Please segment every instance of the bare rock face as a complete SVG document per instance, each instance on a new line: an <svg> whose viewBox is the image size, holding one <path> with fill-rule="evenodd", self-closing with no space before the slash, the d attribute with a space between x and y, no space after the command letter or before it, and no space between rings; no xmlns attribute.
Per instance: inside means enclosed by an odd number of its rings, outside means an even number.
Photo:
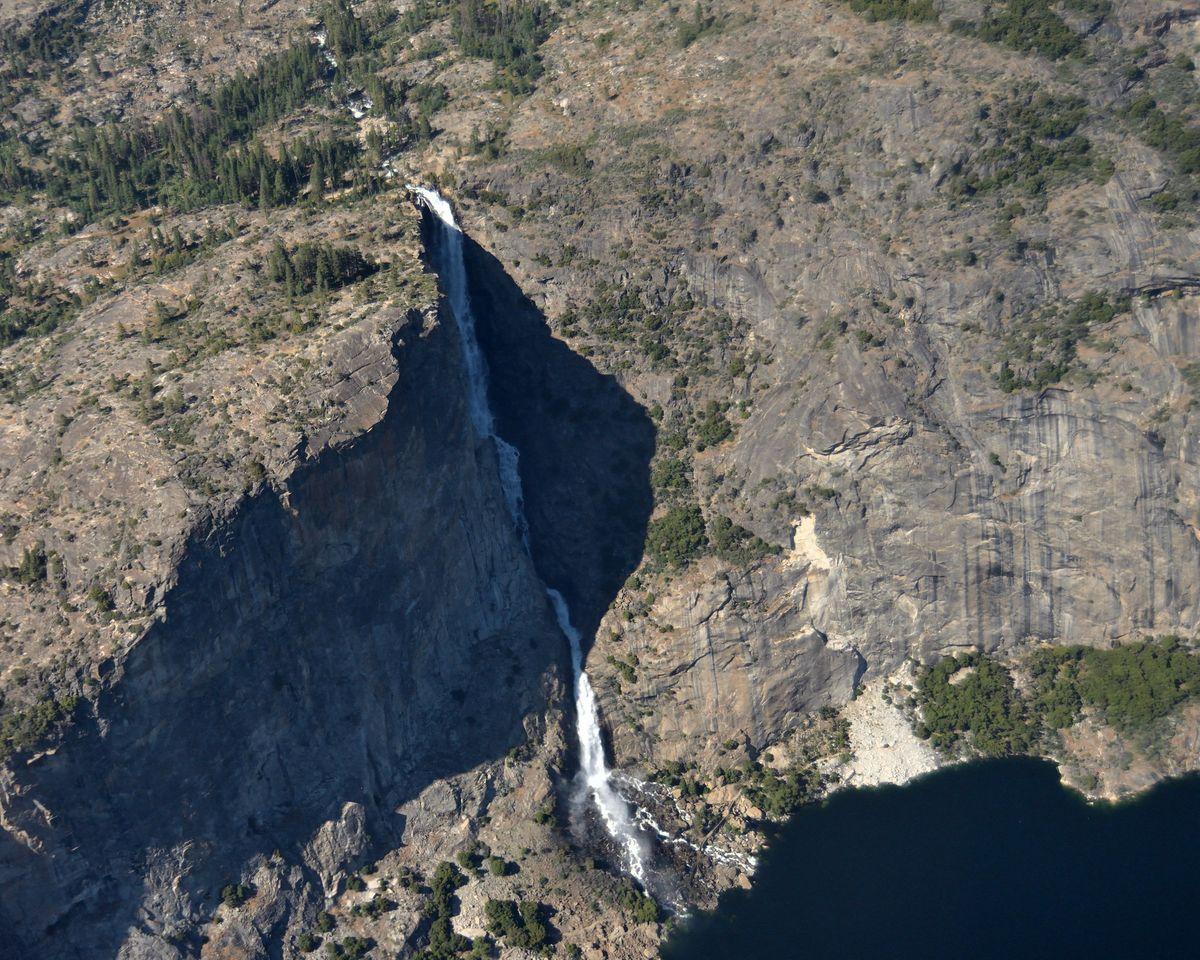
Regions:
<svg viewBox="0 0 1200 960"><path fill-rule="evenodd" d="M709 523L727 516L780 552L744 561L699 560L682 569L640 566L601 622L588 660L620 762L644 770L663 760L707 756L725 739L745 736L759 748L784 738L806 712L845 703L858 683L962 649L1007 653L1040 641L1105 645L1145 635L1198 629L1195 381L1198 252L1194 218L1163 214L1152 197L1191 181L1136 132L1115 137L1127 92L1104 66L1056 73L1049 61L926 26L866 23L844 7L791 2L736 10L695 44L675 41L671 19L644 9L626 18L593 13L563 26L546 45L548 80L506 120L507 152L458 171L465 220L480 245L512 271L558 336L616 376L657 419L657 465L674 458L683 477L654 490L656 518L677 502L695 503ZM985 178L1003 167L997 122L1025 90L1077 103L1098 165L1093 172L1015 191L959 189L971 170ZM1069 365L1043 382L1004 380L1004 371L1057 344L1045 326L1096 291L1123 307L1071 343ZM1094 50L1099 58L1152 37L1172 56L1187 46L1190 26L1149 27L1137 8L1117 3ZM1144 86L1186 114L1169 84L1194 93L1194 79L1164 69ZM715 403L729 431L705 439L706 410Z"/></svg>
<svg viewBox="0 0 1200 960"><path fill-rule="evenodd" d="M839 644L812 624L808 577L766 567L742 574L711 569L717 565L707 564L651 607L646 621L628 625L622 633L616 616L605 622L612 631L602 649L606 656L637 664L631 689L622 691L629 699L628 715L640 722L615 724L614 744L619 756L676 761L692 759L695 746L716 738L745 736L760 749L822 707L837 706L849 699L867 665L855 647ZM603 667L600 674L613 681Z"/></svg>
<svg viewBox="0 0 1200 960"><path fill-rule="evenodd" d="M266 895L268 885L298 868L329 889L340 871L404 836L405 822L394 810L430 784L501 755L525 741L525 717L545 708L544 678L558 670L564 649L535 575L504 509L491 445L478 443L467 416L454 325L415 311L396 315L395 346L379 358L393 384L382 419L366 432L331 445L240 506L230 521L192 536L164 604L165 614L124 658L116 660L94 714L55 751L5 775L3 792L6 826L0 858L5 922L29 953L71 957L82 943L95 955L172 956L164 942L211 907L218 889L243 877L243 864L275 853L260 894L282 923L314 893Z"/></svg>
<svg viewBox="0 0 1200 960"><path fill-rule="evenodd" d="M747 876L759 803L721 769L729 761L767 777L819 748L885 751L907 718L884 700L885 681L954 651L1014 654L1042 641L1101 645L1200 628L1200 244L1197 173L1142 120L1148 97L1185 132L1196 128L1195 13L1120 0L1088 17L1053 4L1085 55L1055 59L972 32L980 4L946 0L934 21L869 21L842 2L736 0L680 11L669 5L556 4L527 83L462 50L451 22L410 11L334 67L331 35L300 0L245 5L0 1L0 21L82 41L42 67L20 55L5 102L0 257L27 299L63 304L63 318L0 351L0 709L22 737L0 771L0 943L23 956L152 960L293 957L321 910L337 913L337 936L370 935L387 956L417 946L429 920L412 875L485 842L518 871L475 871L455 927L478 933L487 899L552 896L557 929L591 958L650 956L661 930L631 921L621 878L572 855L553 808L569 769L562 639L545 606L545 585L568 597L622 783L663 813L701 901ZM10 148L39 168L74 123L149 121L306 34L323 53L309 95L235 145L277 156L310 136L345 138L356 164L339 177L313 167L276 192L264 181L237 187L237 204L176 203L83 215L8 163ZM455 329L423 264L418 220L400 184L437 182L467 228L467 264L499 432L519 450L531 551L511 529L492 450L471 433ZM1166 758L1120 770L1127 743L1100 725L1079 724L1065 741L1079 773L1113 796L1196 765L1196 704L1176 715ZM318 244L369 253L373 270L341 288L303 291L272 278L276 249ZM862 757L865 783L926 769L938 760L917 748L899 765ZM680 543L655 551L654 526L682 508L695 524ZM837 710L866 688L857 730L839 747ZM679 760L694 764L687 787L638 781ZM347 889L348 875L383 862L369 889ZM364 909L385 889L398 901L386 918Z"/></svg>

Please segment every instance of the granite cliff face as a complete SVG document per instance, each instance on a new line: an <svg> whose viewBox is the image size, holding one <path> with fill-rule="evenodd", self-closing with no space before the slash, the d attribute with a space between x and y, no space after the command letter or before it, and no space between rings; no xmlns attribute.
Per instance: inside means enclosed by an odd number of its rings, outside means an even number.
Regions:
<svg viewBox="0 0 1200 960"><path fill-rule="evenodd" d="M722 464L744 490L762 489L782 475L839 489L814 515L771 533L789 547L781 558L749 573L713 569L702 583L685 583L655 600L646 629L611 624L641 659L643 679L632 700L665 698L677 708L647 719L644 737L626 740L631 756L659 750L670 760L689 755L697 736L724 737L744 731L761 747L796 719L785 712L846 701L855 680L893 673L907 657L927 661L962 648L996 652L1039 640L1104 644L1146 633L1194 632L1197 617L1195 572L1200 555L1190 491L1197 480L1188 429L1171 442L1154 432L1132 406L1062 390L990 402L949 376L917 406L904 406L891 383L858 358L847 361L833 398L824 397L818 410L792 407L787 417L773 415L808 365L782 375L780 387L764 392ZM1195 304L1170 301L1137 308L1122 333L1132 341L1146 340L1144 390L1160 377L1164 396L1182 388L1169 354L1154 350L1151 329L1186 330ZM808 689L829 700L802 697Z"/></svg>
<svg viewBox="0 0 1200 960"><path fill-rule="evenodd" d="M129 653L106 665L105 693L56 750L5 776L5 914L28 956L112 955L134 928L149 936L178 933L212 907L213 890L242 876L244 865L274 852L288 865L265 939L285 928L296 912L314 913L320 891L405 835L405 818L396 809L429 786L503 755L526 740L557 684L564 651L535 574L506 516L490 446L477 444L467 418L454 327L430 311L392 309L392 337L355 356L356 370L373 363L385 409L370 430L309 456L277 484L243 501L224 523L191 536L163 602L163 615Z"/></svg>
<svg viewBox="0 0 1200 960"><path fill-rule="evenodd" d="M488 900L538 900L556 951L593 960L650 956L663 932L573 798L567 650L544 596L561 589L581 630L621 787L660 830L661 900L696 905L749 878L761 818L785 811L801 773L814 797L837 777L902 778L942 763L895 707L920 665L970 650L1012 662L1046 642L1104 646L1199 627L1200 513L1196 411L1200 377L1200 163L1195 10L1170 3L1031 2L1020 23L999 20L1019 4L872 2L516 5L510 20L481 5L153 5L152 45L139 7L0 0L0 17L23 22L0 52L7 117L0 128L0 708L0 934L34 957L295 957L318 940L408 957L449 935L496 936L503 957L525 955L486 919ZM436 183L465 225L467 270L499 433L519 450L531 551L511 528L491 447L472 434L456 332L429 266L433 242L402 184ZM1195 702L1139 747L1090 716L1057 733L1056 757L1096 775L1114 797L1197 766ZM150 134L121 172L141 192L124 196L110 144L88 141L93 124L128 132L187 115L194 131L217 129L220 84L231 84L228 139L170 169L178 130ZM466 879L447 919L425 882L456 856ZM53 179L64 169L99 186L72 192Z"/></svg>
<svg viewBox="0 0 1200 960"><path fill-rule="evenodd" d="M1195 352L1197 234L1192 218L1165 213L1154 197L1192 182L1122 125L1132 83L1114 72L1139 42L1161 50L1137 80L1165 105L1195 82L1171 71L1195 32L1192 19L1145 19L1139 9L1115 4L1086 62L1051 62L924 25L869 24L839 5L794 3L716 11L697 42L667 11L580 17L546 43L549 78L516 110L491 112L506 132L506 154L453 168L475 236L507 265L568 343L617 375L658 419L658 514L677 502L698 502L708 522L727 516L782 552L753 561L709 559L663 576L651 565L628 584L601 626L593 658L619 758L638 768L715 753L721 742L746 736L758 750L788 737L806 713L847 702L856 685L960 649L1009 654L1041 641L1106 645L1146 634L1196 631L1198 541L1191 367ZM1029 142L1021 104L1053 123L1069 105L1091 157L1073 173L1050 148L1031 172L1016 159ZM1069 331L1071 312L1097 290L1125 305Z"/></svg>

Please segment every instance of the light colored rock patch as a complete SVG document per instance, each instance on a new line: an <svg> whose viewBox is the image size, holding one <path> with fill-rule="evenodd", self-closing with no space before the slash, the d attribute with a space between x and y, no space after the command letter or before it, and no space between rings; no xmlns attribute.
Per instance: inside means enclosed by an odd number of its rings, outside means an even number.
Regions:
<svg viewBox="0 0 1200 960"><path fill-rule="evenodd" d="M816 516L810 515L802 518L794 525L792 543L792 548L785 561L786 565L799 567L808 566L814 571L828 571L832 565L829 557L821 547L816 536Z"/></svg>
<svg viewBox="0 0 1200 960"><path fill-rule="evenodd" d="M914 734L908 721L901 710L884 700L883 695L886 679L881 678L867 683L858 696L846 706L844 714L850 723L850 738L853 757L842 773L845 781L850 786L873 786L881 784L902 784L939 767L940 761L934 750Z"/></svg>

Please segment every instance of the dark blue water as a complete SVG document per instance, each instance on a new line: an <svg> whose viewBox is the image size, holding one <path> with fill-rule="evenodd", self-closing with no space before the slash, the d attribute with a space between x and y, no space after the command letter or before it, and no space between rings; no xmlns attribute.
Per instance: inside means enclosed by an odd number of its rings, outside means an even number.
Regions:
<svg viewBox="0 0 1200 960"><path fill-rule="evenodd" d="M1090 805L1060 786L1054 766L1037 760L985 762L940 772L908 786L841 792L824 805L802 810L772 841L750 892L734 891L723 896L717 913L689 919L663 950L664 960L909 960L972 960L1200 958L1200 779L1193 778L1161 786L1142 799L1117 806Z"/></svg>

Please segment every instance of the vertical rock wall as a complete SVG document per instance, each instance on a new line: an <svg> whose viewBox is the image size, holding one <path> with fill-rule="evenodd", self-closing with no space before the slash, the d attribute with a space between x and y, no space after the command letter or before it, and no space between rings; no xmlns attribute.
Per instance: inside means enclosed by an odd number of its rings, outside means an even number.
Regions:
<svg viewBox="0 0 1200 960"><path fill-rule="evenodd" d="M41 757L0 785L0 884L3 921L27 954L49 958L113 956L123 942L128 956L172 956L171 931L211 909L219 886L238 879L249 859L278 852L311 887L303 895L280 887L281 917L379 841L401 842L405 823L394 809L432 783L501 755L525 739L527 723L540 714L565 652L540 586L506 514L490 444L476 444L467 415L454 324L410 318L405 344L394 349L398 373L384 420L366 434L309 460L288 479L285 489L247 501L233 521L192 539L160 621L114 670L95 722L85 723L54 756Z"/></svg>

